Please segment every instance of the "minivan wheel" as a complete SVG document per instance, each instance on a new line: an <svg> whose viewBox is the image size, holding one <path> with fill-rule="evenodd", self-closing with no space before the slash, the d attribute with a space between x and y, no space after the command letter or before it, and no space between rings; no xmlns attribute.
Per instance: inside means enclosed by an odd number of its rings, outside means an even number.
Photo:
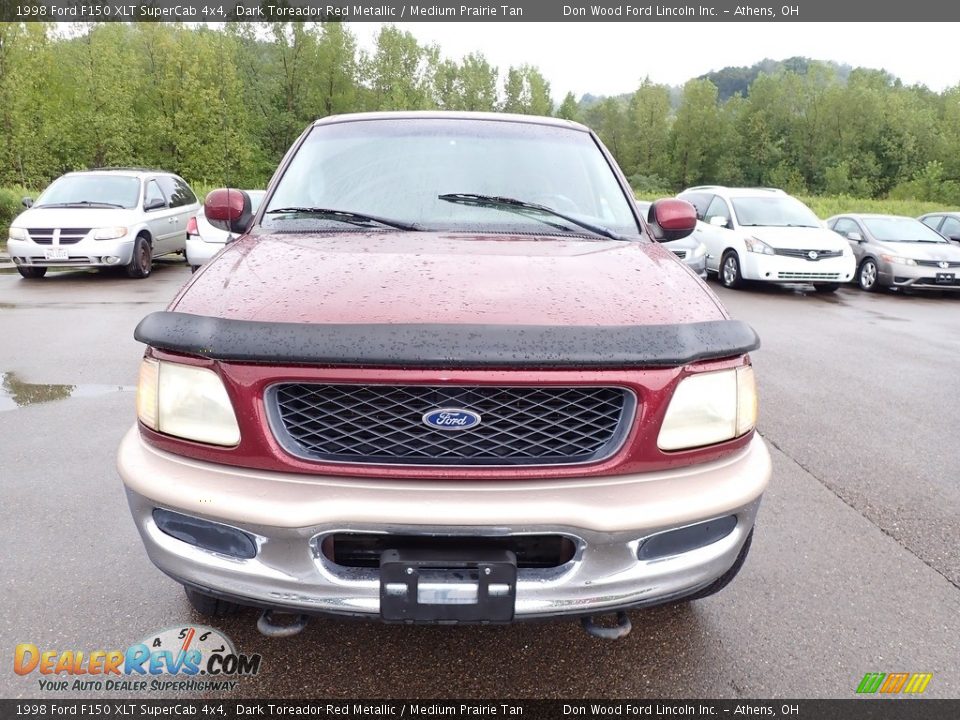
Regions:
<svg viewBox="0 0 960 720"><path fill-rule="evenodd" d="M41 267L18 265L17 269L19 273L23 278L32 279L39 279L44 277L48 269L46 266Z"/></svg>
<svg viewBox="0 0 960 720"><path fill-rule="evenodd" d="M213 618L221 618L230 616L236 614L242 609L241 605L209 595L200 592L192 588L184 586L185 593L189 602L195 611L201 615Z"/></svg>
<svg viewBox="0 0 960 720"><path fill-rule="evenodd" d="M814 285L815 292L822 293L832 293L838 290L841 284L837 283L819 283Z"/></svg>
<svg viewBox="0 0 960 720"><path fill-rule="evenodd" d="M139 279L148 277L151 273L152 269L152 251L149 242L142 235L137 237L134 245L132 257L130 263L125 266L126 273L129 277Z"/></svg>
<svg viewBox="0 0 960 720"><path fill-rule="evenodd" d="M736 252L731 250L726 253L722 258L719 276L722 285L728 288L734 289L742 287L743 281L739 263L739 258Z"/></svg>
<svg viewBox="0 0 960 720"><path fill-rule="evenodd" d="M859 287L863 290L872 292L879 288L878 281L878 271L877 266L874 260L868 258L863 261L859 269L857 277Z"/></svg>

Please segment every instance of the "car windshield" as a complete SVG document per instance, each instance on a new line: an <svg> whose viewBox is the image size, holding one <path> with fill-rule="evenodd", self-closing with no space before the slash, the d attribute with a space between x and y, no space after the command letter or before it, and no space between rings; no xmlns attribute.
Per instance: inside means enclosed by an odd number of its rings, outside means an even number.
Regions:
<svg viewBox="0 0 960 720"><path fill-rule="evenodd" d="M598 226L620 235L638 236L639 230L629 203L611 167L590 134L576 129L534 123L497 120L430 118L397 118L327 124L313 128L285 171L265 211L262 227L282 231L359 230L390 226L447 231L597 235L574 221L512 202L538 204L591 226Z"/></svg>
<svg viewBox="0 0 960 720"><path fill-rule="evenodd" d="M944 238L921 222L909 217L875 217L863 219L863 223L872 235L878 240L884 242L916 242L947 243Z"/></svg>
<svg viewBox="0 0 960 720"><path fill-rule="evenodd" d="M792 197L781 195L770 195L772 196L732 198L733 207L740 225L748 227L755 226L790 227L821 227L819 219L807 206Z"/></svg>
<svg viewBox="0 0 960 720"><path fill-rule="evenodd" d="M38 198L33 207L56 206L69 206L84 207L109 206L127 208L136 207L139 201L140 182L136 177L92 174L90 175L71 175L62 177L52 183Z"/></svg>

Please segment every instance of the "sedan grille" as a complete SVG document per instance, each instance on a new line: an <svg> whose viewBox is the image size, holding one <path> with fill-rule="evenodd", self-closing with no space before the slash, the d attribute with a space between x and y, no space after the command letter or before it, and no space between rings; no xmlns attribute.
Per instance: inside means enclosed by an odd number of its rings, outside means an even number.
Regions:
<svg viewBox="0 0 960 720"><path fill-rule="evenodd" d="M948 268L960 268L960 261L950 261L928 260L917 260L917 265L927 267L934 267L941 268L940 262L946 262ZM941 269L947 269L946 267Z"/></svg>
<svg viewBox="0 0 960 720"><path fill-rule="evenodd" d="M284 383L272 386L267 392L267 406L273 432L283 447L293 455L315 461L431 465L528 465L580 463L601 460L613 454L623 443L635 414L636 396L626 389L611 387L577 387L362 385ZM466 410L481 417L479 423L465 429L443 430L427 424L423 417L442 409Z"/></svg>
<svg viewBox="0 0 960 720"><path fill-rule="evenodd" d="M842 251L836 250L817 250L787 249L775 248L773 252L777 255L798 258L810 261L817 261L823 259L827 259L842 256ZM813 252L813 257L810 256Z"/></svg>
<svg viewBox="0 0 960 720"><path fill-rule="evenodd" d="M64 228L59 230L59 244L63 245L74 244L79 242L90 232L90 228ZM34 228L28 230L30 237L35 243L45 245L52 245L53 238L56 231L54 228Z"/></svg>

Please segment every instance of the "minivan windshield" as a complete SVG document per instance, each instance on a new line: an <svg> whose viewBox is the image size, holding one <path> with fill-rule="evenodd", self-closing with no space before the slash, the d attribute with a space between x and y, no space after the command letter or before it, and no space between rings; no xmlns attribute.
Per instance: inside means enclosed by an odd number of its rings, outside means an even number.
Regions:
<svg viewBox="0 0 960 720"><path fill-rule="evenodd" d="M783 195L772 195L768 196L738 197L731 199L739 224L745 227L821 227L819 219L806 205L791 197Z"/></svg>
<svg viewBox="0 0 960 720"><path fill-rule="evenodd" d="M39 197L32 207L105 207L133 208L138 205L140 193L140 181L137 177L97 174L87 175L68 175L55 180Z"/></svg>
<svg viewBox="0 0 960 720"><path fill-rule="evenodd" d="M948 241L918 220L906 217L872 217L863 219L863 223L869 231L879 242L917 242L944 243Z"/></svg>
<svg viewBox="0 0 960 720"><path fill-rule="evenodd" d="M572 128L509 120L462 118L389 118L324 124L312 128L280 179L261 220L264 228L291 232L326 230L344 231L391 227L446 231L595 235L589 228L599 227L620 235L638 236L639 230L627 198L604 154L589 133ZM533 210L523 205L540 205L559 214Z"/></svg>

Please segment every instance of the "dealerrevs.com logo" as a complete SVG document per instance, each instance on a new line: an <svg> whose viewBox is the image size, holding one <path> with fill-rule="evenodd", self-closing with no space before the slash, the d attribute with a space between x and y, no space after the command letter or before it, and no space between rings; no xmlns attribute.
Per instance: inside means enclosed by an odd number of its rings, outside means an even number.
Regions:
<svg viewBox="0 0 960 720"><path fill-rule="evenodd" d="M52 692L79 691L186 691L233 690L239 683L238 678L256 675L260 671L261 655L238 654L231 640L218 630L209 627L193 625L166 629L151 635L123 650L65 650L41 648L31 642L16 645L14 657L14 671L21 676L38 675L39 690Z"/></svg>

